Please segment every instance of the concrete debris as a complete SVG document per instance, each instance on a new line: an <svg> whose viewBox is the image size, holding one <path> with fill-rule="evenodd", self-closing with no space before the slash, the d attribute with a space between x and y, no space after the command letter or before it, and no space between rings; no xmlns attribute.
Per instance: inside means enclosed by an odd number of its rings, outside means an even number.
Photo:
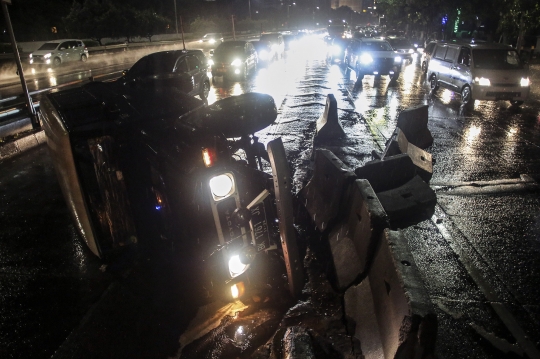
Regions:
<svg viewBox="0 0 540 359"><path fill-rule="evenodd" d="M401 129L405 134L409 142L421 149L425 149L429 147L433 144L433 137L427 126L428 122L428 105L421 105L419 106L413 107L402 111L399 115L397 121L397 128Z"/></svg>
<svg viewBox="0 0 540 359"><path fill-rule="evenodd" d="M327 229L330 222L334 222L341 212L341 206L343 199L347 197L346 193L350 183L355 179L354 173L346 166L330 151L322 149L318 149L315 153L315 166L313 176L306 186L300 191L299 196L302 203L305 207L318 228L321 232Z"/></svg>
<svg viewBox="0 0 540 359"><path fill-rule="evenodd" d="M375 192L379 192L389 190L400 186L411 180L416 174L416 168L411 158L408 154L404 153L393 156L367 162L363 167L356 168L354 172L359 179L367 179Z"/></svg>
<svg viewBox="0 0 540 359"><path fill-rule="evenodd" d="M345 133L341 124L338 118L337 106L337 102L333 94L328 94L325 109L321 117L317 120L316 127L316 134L314 138L314 142L318 142L323 140L340 138L345 137Z"/></svg>
<svg viewBox="0 0 540 359"><path fill-rule="evenodd" d="M368 264L383 229L388 227L387 216L375 193L367 180L356 180L352 186L351 195L346 207L346 214L343 219L330 234L329 243L331 251L339 289L344 290L359 278L367 269Z"/></svg>

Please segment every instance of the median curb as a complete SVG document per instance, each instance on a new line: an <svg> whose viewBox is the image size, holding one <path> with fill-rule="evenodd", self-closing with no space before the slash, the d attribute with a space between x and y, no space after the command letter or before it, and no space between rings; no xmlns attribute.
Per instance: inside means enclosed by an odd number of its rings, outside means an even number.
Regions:
<svg viewBox="0 0 540 359"><path fill-rule="evenodd" d="M4 142L0 142L0 161L2 161L21 154L26 151L46 143L46 137L44 131L40 129L36 130L32 130L16 138Z"/></svg>

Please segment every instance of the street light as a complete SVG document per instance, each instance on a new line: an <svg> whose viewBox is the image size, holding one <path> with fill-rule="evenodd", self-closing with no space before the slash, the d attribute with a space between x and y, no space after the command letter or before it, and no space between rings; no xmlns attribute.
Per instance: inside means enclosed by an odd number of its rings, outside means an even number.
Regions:
<svg viewBox="0 0 540 359"><path fill-rule="evenodd" d="M174 4L175 21L176 33L178 36L178 27L177 18L178 20L177 13L176 0L173 0Z"/></svg>

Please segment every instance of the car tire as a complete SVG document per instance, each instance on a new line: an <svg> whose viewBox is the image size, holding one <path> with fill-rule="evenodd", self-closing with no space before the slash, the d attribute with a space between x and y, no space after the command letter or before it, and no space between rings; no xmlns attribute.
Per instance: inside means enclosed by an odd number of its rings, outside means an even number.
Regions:
<svg viewBox="0 0 540 359"><path fill-rule="evenodd" d="M438 81L436 77L436 75L432 75L430 79L430 89L432 93L434 93L438 90L439 86Z"/></svg>
<svg viewBox="0 0 540 359"><path fill-rule="evenodd" d="M461 101L462 105L466 108L472 108L474 103L474 99L472 97L472 93L471 88L467 85L466 85L462 88L461 93Z"/></svg>
<svg viewBox="0 0 540 359"><path fill-rule="evenodd" d="M364 74L360 72L360 66L357 64L356 63L355 69L356 75L356 79L357 81L361 81L363 79L364 75Z"/></svg>
<svg viewBox="0 0 540 359"><path fill-rule="evenodd" d="M421 66L422 73L425 74L427 73L427 65L426 61L422 61Z"/></svg>
<svg viewBox="0 0 540 359"><path fill-rule="evenodd" d="M512 106L518 107L521 106L524 102L525 101L517 100L511 100L510 102Z"/></svg>
<svg viewBox="0 0 540 359"><path fill-rule="evenodd" d="M400 73L401 72L395 72L395 73L390 75L390 83L396 83L399 77Z"/></svg>
<svg viewBox="0 0 540 359"><path fill-rule="evenodd" d="M86 62L87 60L87 56L84 54L81 55L81 60L82 62Z"/></svg>
<svg viewBox="0 0 540 359"><path fill-rule="evenodd" d="M205 80L201 86L201 91L199 95L202 100L205 101L207 100L210 89L210 84L208 80Z"/></svg>
<svg viewBox="0 0 540 359"><path fill-rule="evenodd" d="M60 58L56 57L53 60L53 65L55 66L59 66L61 63L62 62Z"/></svg>

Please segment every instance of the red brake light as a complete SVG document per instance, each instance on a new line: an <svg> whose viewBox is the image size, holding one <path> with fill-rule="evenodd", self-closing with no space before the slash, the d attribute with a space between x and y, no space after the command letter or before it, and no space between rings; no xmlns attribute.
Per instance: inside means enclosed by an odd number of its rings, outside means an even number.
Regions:
<svg viewBox="0 0 540 359"><path fill-rule="evenodd" d="M203 161L205 165L207 168L211 167L215 164L216 158L216 153L214 149L208 148L203 148L202 153Z"/></svg>

